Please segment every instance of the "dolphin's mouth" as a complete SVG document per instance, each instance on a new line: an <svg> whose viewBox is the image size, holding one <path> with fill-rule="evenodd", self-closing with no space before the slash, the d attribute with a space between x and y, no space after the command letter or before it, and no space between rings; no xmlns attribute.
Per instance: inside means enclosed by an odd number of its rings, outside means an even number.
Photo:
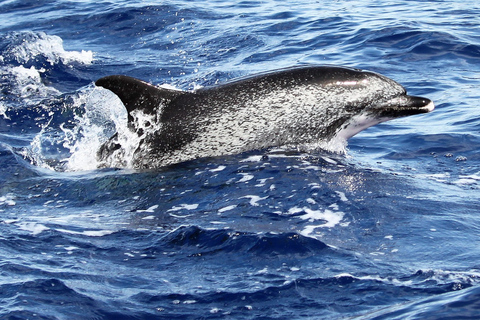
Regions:
<svg viewBox="0 0 480 320"><path fill-rule="evenodd" d="M392 99L380 104L375 106L372 110L378 117L394 119L395 118L419 114L426 113L433 111L435 107L433 102L426 98L413 96L403 95Z"/></svg>
<svg viewBox="0 0 480 320"><path fill-rule="evenodd" d="M336 136L346 140L367 128L382 122L402 117L430 112L434 110L434 103L430 100L426 98L404 95L402 95L364 110L365 111L353 117L336 132Z"/></svg>

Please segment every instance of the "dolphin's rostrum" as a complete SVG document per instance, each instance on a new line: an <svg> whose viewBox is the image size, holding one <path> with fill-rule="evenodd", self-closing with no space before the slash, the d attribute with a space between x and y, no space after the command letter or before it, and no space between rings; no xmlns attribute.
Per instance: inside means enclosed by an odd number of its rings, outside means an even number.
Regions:
<svg viewBox="0 0 480 320"><path fill-rule="evenodd" d="M96 85L110 90L119 97L127 109L129 129L137 134L138 144L133 155L132 166L136 168L153 168L203 157L240 153L245 151L287 145L297 146L329 141L333 139L347 139L364 129L382 122L400 117L430 112L435 108L429 99L407 95L405 89L393 80L376 73L349 68L332 66L304 66L279 70L259 75L243 78L217 86L204 88L191 92L164 89L127 76L107 76L96 81ZM101 161L109 166L109 159L122 150L121 140L116 134L102 146L98 154Z"/></svg>

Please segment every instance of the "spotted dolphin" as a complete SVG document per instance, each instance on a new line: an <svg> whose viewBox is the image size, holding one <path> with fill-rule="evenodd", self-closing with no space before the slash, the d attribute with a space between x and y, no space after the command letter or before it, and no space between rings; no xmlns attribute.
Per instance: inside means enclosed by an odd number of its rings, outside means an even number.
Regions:
<svg viewBox="0 0 480 320"><path fill-rule="evenodd" d="M95 81L96 85L112 91L120 98L128 112L128 128L139 138L133 154L132 167L137 168L154 168L199 158L241 153L246 151L281 146L297 146L340 139L345 140L373 125L396 118L430 112L435 108L433 102L426 98L407 95L405 88L396 82L380 74L351 68L332 66L304 66L278 70L242 78L216 86L202 88L194 91L180 91L161 88L131 77L119 75L108 76ZM99 149L99 161L106 162L123 148L121 140L117 133Z"/></svg>

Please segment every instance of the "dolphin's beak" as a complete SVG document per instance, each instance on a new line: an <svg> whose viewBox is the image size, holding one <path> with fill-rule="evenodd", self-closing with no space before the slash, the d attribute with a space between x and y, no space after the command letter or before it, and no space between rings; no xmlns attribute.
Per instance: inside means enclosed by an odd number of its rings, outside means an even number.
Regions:
<svg viewBox="0 0 480 320"><path fill-rule="evenodd" d="M403 95L382 103L374 107L375 113L378 113L379 116L389 118L395 118L418 114L427 113L433 111L435 107L433 102L426 98L413 96Z"/></svg>

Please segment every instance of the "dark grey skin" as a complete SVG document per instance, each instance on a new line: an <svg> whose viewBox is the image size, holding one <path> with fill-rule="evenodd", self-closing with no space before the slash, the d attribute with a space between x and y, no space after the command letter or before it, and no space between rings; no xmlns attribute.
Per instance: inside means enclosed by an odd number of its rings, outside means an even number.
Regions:
<svg viewBox="0 0 480 320"><path fill-rule="evenodd" d="M131 164L135 168L155 168L198 158L240 153L245 151L280 146L299 146L331 141L333 139L346 140L362 130L378 123L401 117L430 112L435 108L431 100L425 98L409 96L401 85L386 77L376 73L349 68L330 66L305 66L279 70L244 78L216 86L188 92L163 89L133 78L124 76L107 76L96 81L96 85L110 90L119 97L127 109L129 129L137 134L139 143L135 147ZM112 158L118 158L124 147L117 133L101 147L97 157L107 166L116 166Z"/></svg>

